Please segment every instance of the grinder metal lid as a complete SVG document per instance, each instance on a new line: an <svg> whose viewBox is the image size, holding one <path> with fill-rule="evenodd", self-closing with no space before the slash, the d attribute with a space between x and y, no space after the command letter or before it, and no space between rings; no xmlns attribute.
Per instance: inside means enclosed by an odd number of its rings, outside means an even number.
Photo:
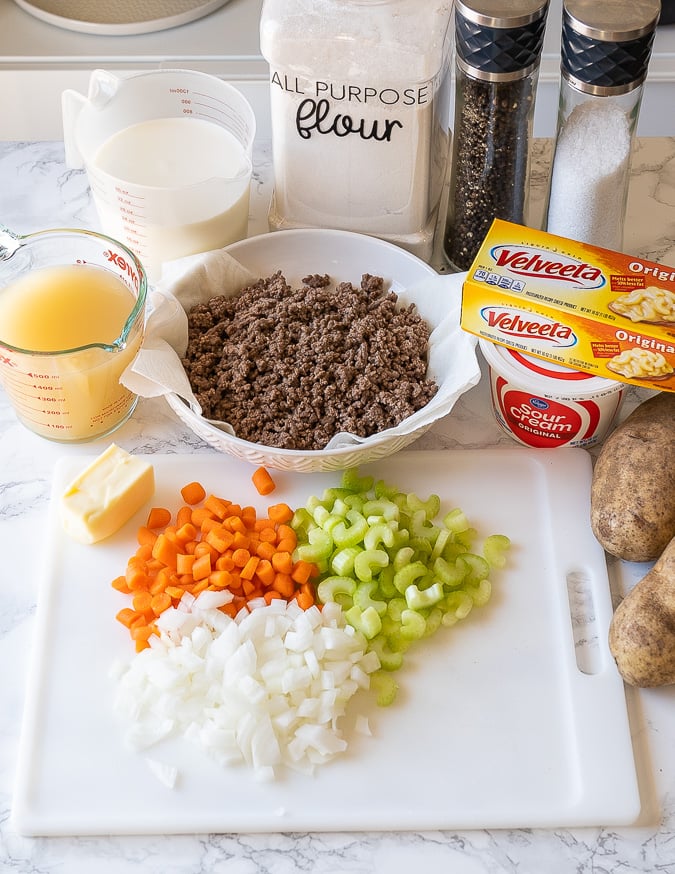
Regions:
<svg viewBox="0 0 675 874"><path fill-rule="evenodd" d="M646 77L661 6L660 0L594 0L564 0L561 48L561 68L563 76L580 91L600 95L615 95L627 92L641 84Z"/></svg>
<svg viewBox="0 0 675 874"><path fill-rule="evenodd" d="M509 81L526 77L539 63L543 42L549 0L455 0L456 48L456 60L460 69L476 78L492 81Z"/></svg>

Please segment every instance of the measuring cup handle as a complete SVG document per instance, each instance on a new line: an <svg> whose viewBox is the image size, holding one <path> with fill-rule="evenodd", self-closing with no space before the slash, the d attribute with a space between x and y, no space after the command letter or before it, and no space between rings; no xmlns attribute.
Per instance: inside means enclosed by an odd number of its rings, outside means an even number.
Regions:
<svg viewBox="0 0 675 874"><path fill-rule="evenodd" d="M8 260L22 244L22 238L3 225L0 225L0 261Z"/></svg>

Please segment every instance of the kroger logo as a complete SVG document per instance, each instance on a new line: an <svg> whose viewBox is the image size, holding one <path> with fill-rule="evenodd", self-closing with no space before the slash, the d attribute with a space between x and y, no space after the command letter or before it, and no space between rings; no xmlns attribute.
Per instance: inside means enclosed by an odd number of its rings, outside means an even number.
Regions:
<svg viewBox="0 0 675 874"><path fill-rule="evenodd" d="M574 287L586 289L595 289L603 287L606 283L606 279L599 267L558 253L553 253L534 247L503 244L494 246L491 250L491 255L497 267L505 268L510 272L521 276L563 282Z"/></svg>
<svg viewBox="0 0 675 874"><path fill-rule="evenodd" d="M514 308L507 307L487 306L480 310L481 317L493 331L497 331L505 337L520 338L538 342L554 347L568 347L577 344L577 338L572 329L563 323L530 313L526 313Z"/></svg>

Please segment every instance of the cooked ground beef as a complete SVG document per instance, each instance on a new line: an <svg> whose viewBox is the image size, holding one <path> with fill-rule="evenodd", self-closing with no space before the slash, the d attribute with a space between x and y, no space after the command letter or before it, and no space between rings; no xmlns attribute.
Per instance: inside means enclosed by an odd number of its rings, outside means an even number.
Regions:
<svg viewBox="0 0 675 874"><path fill-rule="evenodd" d="M427 403L438 392L436 382L426 378L429 329L413 306L398 308L396 293L385 291L382 278L364 274L359 289L346 281L332 289L329 276L312 275L303 279L303 288L291 289L281 272L260 280L233 297L217 296L188 312L189 340L183 363L191 385L206 418L229 422L239 438L265 445L290 449L322 449L340 430L366 437L394 426Z"/></svg>

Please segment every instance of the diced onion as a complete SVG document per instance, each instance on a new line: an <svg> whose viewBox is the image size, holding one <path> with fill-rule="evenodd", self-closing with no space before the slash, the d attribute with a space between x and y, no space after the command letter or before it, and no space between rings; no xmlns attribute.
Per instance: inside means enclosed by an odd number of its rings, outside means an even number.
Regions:
<svg viewBox="0 0 675 874"><path fill-rule="evenodd" d="M220 593L205 592L164 612L157 620L160 636L153 636L151 647L139 652L125 668L116 663L113 676L117 683L115 711L126 724L125 739L131 747L142 751L169 737L181 736L194 742L224 766L242 762L253 769L256 780L272 780L281 766L308 773L347 749L341 723L350 699L361 688L368 688L370 675L381 666L362 635L347 624L338 604L302 611L295 602L287 603L280 599L240 612L233 620L217 608L224 602ZM147 761L163 783L173 785L177 777L170 766L156 766L151 758Z"/></svg>

